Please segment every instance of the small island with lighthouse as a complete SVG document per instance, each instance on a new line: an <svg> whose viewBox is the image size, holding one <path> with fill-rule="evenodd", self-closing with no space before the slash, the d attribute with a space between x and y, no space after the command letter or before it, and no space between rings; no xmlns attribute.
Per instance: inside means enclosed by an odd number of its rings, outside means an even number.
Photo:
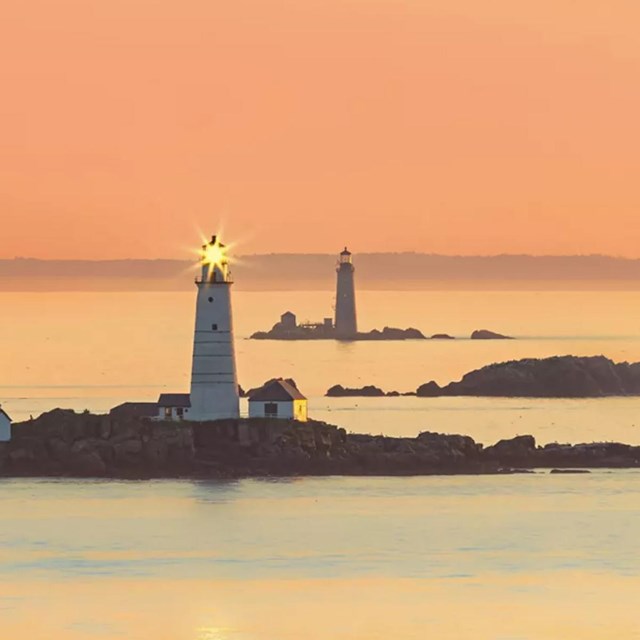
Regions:
<svg viewBox="0 0 640 640"><path fill-rule="evenodd" d="M366 332L358 331L355 296L354 266L351 253L346 246L339 256L337 267L336 299L334 317L325 317L322 321L298 323L296 314L291 311L284 312L277 323L268 331L259 331L252 334L249 339L262 340L329 340L352 341L388 341L411 340L447 340L455 338L447 333L437 333L429 337L417 328L398 328L386 326L382 330L376 329ZM476 340L499 339L510 339L512 337L484 329L472 331L469 339Z"/></svg>
<svg viewBox="0 0 640 640"><path fill-rule="evenodd" d="M376 329L366 332L359 332L357 328L357 320L355 296L354 267L351 253L346 246L339 256L337 268L336 300L334 318L326 317L320 322L312 322L298 323L296 315L290 311L283 313L279 321L268 331L260 331L250 335L251 339L270 340L343 340L347 341L366 340L402 340L413 339L423 340L427 338L421 331L415 328L404 329L389 327L385 327L381 330Z"/></svg>

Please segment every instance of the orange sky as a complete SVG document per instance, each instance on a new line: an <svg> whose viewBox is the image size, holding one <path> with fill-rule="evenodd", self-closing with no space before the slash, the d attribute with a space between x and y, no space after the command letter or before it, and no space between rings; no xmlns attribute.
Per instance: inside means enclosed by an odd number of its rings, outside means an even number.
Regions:
<svg viewBox="0 0 640 640"><path fill-rule="evenodd" d="M181 257L197 237L196 227L213 230L224 219L227 235L244 241L240 252L332 252L347 241L356 251L403 250L449 253L604 253L640 257L640 37L640 2L625 0L179 0L7 0L0 21L0 257L31 256L47 258Z"/></svg>

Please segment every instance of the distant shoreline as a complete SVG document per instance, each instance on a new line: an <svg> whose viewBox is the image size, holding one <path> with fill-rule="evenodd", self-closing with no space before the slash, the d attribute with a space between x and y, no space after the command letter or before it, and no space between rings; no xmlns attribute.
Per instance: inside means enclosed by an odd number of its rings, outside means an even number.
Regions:
<svg viewBox="0 0 640 640"><path fill-rule="evenodd" d="M577 280L424 280L412 282L398 281L358 282L358 291L406 293L417 292L465 292L469 291L510 292L635 292L640 291L640 280ZM40 277L36 278L0 276L0 293L29 293L33 292L70 293L192 293L191 282L185 280L125 278ZM297 281L289 283L272 281L260 282L236 282L233 289L237 292L249 293L272 292L314 292L331 296L336 293L330 283Z"/></svg>
<svg viewBox="0 0 640 640"><path fill-rule="evenodd" d="M640 290L640 260L601 256L537 256L515 255L487 256L451 256L409 253L359 253L356 274L358 290L388 290L405 291L440 290ZM191 287L190 273L195 274L192 261L167 259L151 260L41 260L28 258L0 259L0 291L33 291L38 290L79 291L190 291ZM236 289L250 291L254 290L291 291L297 290L330 291L334 289L335 256L328 254L266 254L243 256L232 266Z"/></svg>

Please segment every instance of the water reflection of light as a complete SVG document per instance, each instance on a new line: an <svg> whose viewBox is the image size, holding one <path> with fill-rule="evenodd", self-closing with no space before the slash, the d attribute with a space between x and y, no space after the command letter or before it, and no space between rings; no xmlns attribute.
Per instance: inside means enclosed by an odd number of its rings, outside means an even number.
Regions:
<svg viewBox="0 0 640 640"><path fill-rule="evenodd" d="M226 628L214 627L203 627L198 630L197 640L226 640L229 636L230 629Z"/></svg>

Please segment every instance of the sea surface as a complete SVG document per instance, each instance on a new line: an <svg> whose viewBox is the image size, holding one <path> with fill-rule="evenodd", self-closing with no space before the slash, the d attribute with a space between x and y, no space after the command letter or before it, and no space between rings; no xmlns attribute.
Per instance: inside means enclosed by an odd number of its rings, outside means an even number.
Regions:
<svg viewBox="0 0 640 640"><path fill-rule="evenodd" d="M587 475L537 474L493 477L315 478L221 482L171 481L142 482L0 479L0 638L39 640L397 640L588 640L640 638L637 603L640 586L640 471L596 471ZM374 384L403 392L431 379L443 384L492 361L565 354L606 355L616 360L640 360L639 291L399 292L358 292L360 327L414 326L429 334L448 331L457 340L394 343L260 342L247 340L252 331L268 328L289 308L302 320L331 315L331 292L237 292L234 301L239 377L245 389L274 376L293 376L310 399L310 415L357 431L411 435L425 429L469 434L485 444L520 433L532 433L541 441L621 440L640 444L640 399L562 400L443 398L328 399L322 396L329 386ZM154 400L161 391L188 391L195 296L183 293L78 293L0 293L0 402L17 421L58 406L102 412L125 400ZM470 332L483 327L517 337L511 341L469 341Z"/></svg>
<svg viewBox="0 0 640 640"><path fill-rule="evenodd" d="M119 639L138 640L375 640L436 638L442 640L595 640L640 638L637 608L639 587L640 477L639 471L597 471L589 475L554 475L544 472L524 476L380 478L307 478L283 480L117 482L113 481L0 480L0 637L9 639L52 640Z"/></svg>

